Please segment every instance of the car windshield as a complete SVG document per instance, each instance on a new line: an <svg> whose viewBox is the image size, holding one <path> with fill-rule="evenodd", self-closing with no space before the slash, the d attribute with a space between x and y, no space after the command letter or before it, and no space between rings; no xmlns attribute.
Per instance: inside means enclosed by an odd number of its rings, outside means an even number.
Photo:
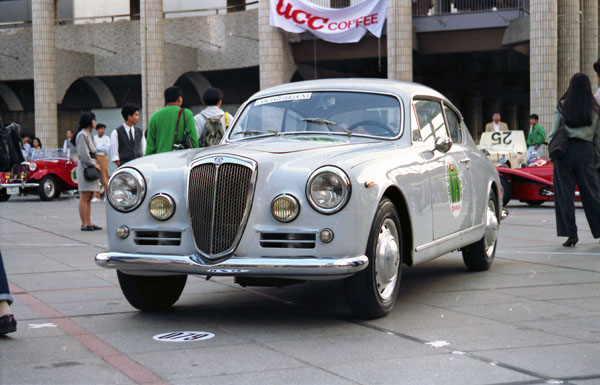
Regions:
<svg viewBox="0 0 600 385"><path fill-rule="evenodd" d="M42 149L40 150L34 150L31 157L32 161L38 160L61 159L67 160L67 156L62 149Z"/></svg>
<svg viewBox="0 0 600 385"><path fill-rule="evenodd" d="M349 92L302 92L268 97L256 100L247 105L236 122L229 134L229 139L234 140L266 135L310 133L317 133L364 136L387 138L397 137L401 131L401 109L398 99L392 96L371 93Z"/></svg>

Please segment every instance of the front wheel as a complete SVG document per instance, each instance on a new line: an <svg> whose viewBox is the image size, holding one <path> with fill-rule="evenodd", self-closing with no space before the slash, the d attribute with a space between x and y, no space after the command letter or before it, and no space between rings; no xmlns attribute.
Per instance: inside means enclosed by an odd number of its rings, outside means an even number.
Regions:
<svg viewBox="0 0 600 385"><path fill-rule="evenodd" d="M4 202L9 200L10 198L10 196L5 189L0 189L0 202Z"/></svg>
<svg viewBox="0 0 600 385"><path fill-rule="evenodd" d="M530 200L525 202L531 206L538 206L542 205L545 201L541 200Z"/></svg>
<svg viewBox="0 0 600 385"><path fill-rule="evenodd" d="M497 237L499 225L497 206L497 200L494 193L490 192L486 211L485 224L485 230L483 238L476 242L462 249L463 260L467 268L471 271L481 271L488 270L492 263L494 258L497 244Z"/></svg>
<svg viewBox="0 0 600 385"><path fill-rule="evenodd" d="M400 220L394 204L389 199L385 198L380 202L370 233L366 253L369 259L369 264L367 268L344 281L345 292L347 301L352 311L356 316L367 319L371 319L381 317L391 311L394 305L398 294L402 268L402 244Z"/></svg>
<svg viewBox="0 0 600 385"><path fill-rule="evenodd" d="M184 288L187 279L187 275L162 276L140 276L127 274L117 270L118 279L123 293L130 304L137 309L144 311L164 311L169 309L179 298Z"/></svg>
<svg viewBox="0 0 600 385"><path fill-rule="evenodd" d="M46 175L41 179L38 189L38 194L43 201L49 201L53 200L59 196L60 192L57 186L56 179L51 175Z"/></svg>

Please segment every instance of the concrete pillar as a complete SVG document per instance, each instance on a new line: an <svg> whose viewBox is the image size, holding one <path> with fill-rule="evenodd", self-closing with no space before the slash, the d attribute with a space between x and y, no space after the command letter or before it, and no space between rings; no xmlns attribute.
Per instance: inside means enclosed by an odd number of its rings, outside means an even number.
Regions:
<svg viewBox="0 0 600 385"><path fill-rule="evenodd" d="M557 102L557 29L558 22L557 13L557 0L531 0L530 7L530 111L539 115L541 124L545 127L546 131L550 131L552 126L554 109Z"/></svg>
<svg viewBox="0 0 600 385"><path fill-rule="evenodd" d="M141 0L140 5L140 18L141 64L142 96L141 127L147 128L148 122L151 115L156 111L164 106L164 37L163 0Z"/></svg>
<svg viewBox="0 0 600 385"><path fill-rule="evenodd" d="M582 71L589 76L591 81L594 92L598 84L596 73L593 68L593 64L598 60L598 9L598 0L583 0L583 12L582 35L582 48L581 57Z"/></svg>
<svg viewBox="0 0 600 385"><path fill-rule="evenodd" d="M412 56L413 52L412 43L412 0L388 0L387 7L387 56L388 78L397 80L412 81L413 77L413 61Z"/></svg>
<svg viewBox="0 0 600 385"><path fill-rule="evenodd" d="M58 147L58 135L56 89L57 84L56 65L55 25L56 13L56 5L55 0L32 0L33 63L34 75L34 100L36 134L47 148Z"/></svg>
<svg viewBox="0 0 600 385"><path fill-rule="evenodd" d="M259 58L260 88L262 89L289 82L291 79L296 68L293 58L290 45L287 40L285 32L278 28L270 26L269 19L269 0L259 0Z"/></svg>
<svg viewBox="0 0 600 385"><path fill-rule="evenodd" d="M505 103L502 105L502 109L501 116L502 114L502 119L508 126L509 130L519 130L518 124L517 111L517 103Z"/></svg>
<svg viewBox="0 0 600 385"><path fill-rule="evenodd" d="M464 117L465 122L475 142L478 143L480 135L484 128L483 123L483 107L482 98L480 94L475 94L467 97L464 103L465 108L463 109Z"/></svg>
<svg viewBox="0 0 600 385"><path fill-rule="evenodd" d="M581 40L580 0L558 0L558 90L558 94L561 95L567 90L570 78L576 73L581 70L580 56L581 52L581 48L580 44Z"/></svg>

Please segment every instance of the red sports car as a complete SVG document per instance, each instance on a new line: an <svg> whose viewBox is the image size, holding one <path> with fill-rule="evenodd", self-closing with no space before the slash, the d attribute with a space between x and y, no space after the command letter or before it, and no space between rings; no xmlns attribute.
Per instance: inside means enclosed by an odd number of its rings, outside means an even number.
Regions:
<svg viewBox="0 0 600 385"><path fill-rule="evenodd" d="M76 176L76 169L77 163L69 159L67 155L63 153L62 149L43 149L34 151L31 159L28 163L29 171L27 182L32 183L39 183L39 187L37 187L37 192L41 199L45 201L49 201L58 197L61 192L78 188Z"/></svg>
<svg viewBox="0 0 600 385"><path fill-rule="evenodd" d="M545 202L554 200L553 165L549 160L543 159L537 159L526 167L519 168L497 167L503 189L503 206L506 206L511 199L517 199L522 202L525 202L531 205L539 205ZM579 193L577 190L575 196L576 201L580 200Z"/></svg>

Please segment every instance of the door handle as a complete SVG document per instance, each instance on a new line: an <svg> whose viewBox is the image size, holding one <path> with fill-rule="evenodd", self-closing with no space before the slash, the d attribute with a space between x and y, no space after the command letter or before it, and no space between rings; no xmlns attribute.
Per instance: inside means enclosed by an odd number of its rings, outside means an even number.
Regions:
<svg viewBox="0 0 600 385"><path fill-rule="evenodd" d="M469 158L465 158L463 159L462 159L458 162L467 164L472 160Z"/></svg>

